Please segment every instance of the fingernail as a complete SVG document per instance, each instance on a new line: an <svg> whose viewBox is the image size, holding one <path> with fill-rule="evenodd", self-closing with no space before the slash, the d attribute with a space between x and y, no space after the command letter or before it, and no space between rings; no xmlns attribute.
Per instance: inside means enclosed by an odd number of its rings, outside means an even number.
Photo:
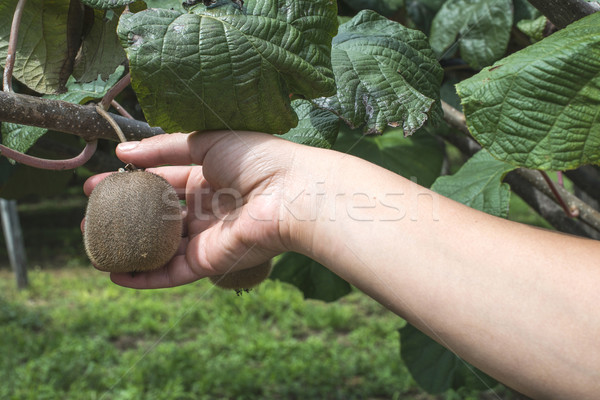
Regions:
<svg viewBox="0 0 600 400"><path fill-rule="evenodd" d="M140 142L138 141L132 141L128 142L120 143L117 148L121 151L126 151L124 152L130 151L134 149L138 146Z"/></svg>

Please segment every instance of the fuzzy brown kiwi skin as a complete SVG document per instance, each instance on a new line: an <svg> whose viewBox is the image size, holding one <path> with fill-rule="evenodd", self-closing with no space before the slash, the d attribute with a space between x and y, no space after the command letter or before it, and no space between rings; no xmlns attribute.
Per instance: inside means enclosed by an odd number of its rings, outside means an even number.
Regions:
<svg viewBox="0 0 600 400"><path fill-rule="evenodd" d="M211 276L210 279L215 285L224 289L232 289L239 293L244 290L248 290L258 285L268 278L273 267L270 260L257 266L246 269L231 272L221 275Z"/></svg>
<svg viewBox="0 0 600 400"><path fill-rule="evenodd" d="M130 171L110 174L98 184L90 195L86 212L84 230L84 243L86 251L93 265L100 270L110 272L139 272L157 269L165 265L176 252L181 240L182 226L181 211L175 190L164 178L146 171Z"/></svg>

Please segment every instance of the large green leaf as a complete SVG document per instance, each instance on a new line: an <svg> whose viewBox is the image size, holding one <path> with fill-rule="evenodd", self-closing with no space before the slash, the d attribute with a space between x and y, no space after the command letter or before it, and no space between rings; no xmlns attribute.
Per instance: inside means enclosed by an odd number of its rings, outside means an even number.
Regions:
<svg viewBox="0 0 600 400"><path fill-rule="evenodd" d="M100 74L103 79L108 79L108 76L114 72L117 67L126 61L126 55L119 41L116 33L116 29L119 19L118 13L110 10L93 10L94 18L90 31L84 38L82 46L76 59L74 68L73 75L79 82L88 82L96 80Z"/></svg>
<svg viewBox="0 0 600 400"><path fill-rule="evenodd" d="M137 0L80 0L83 4L93 8L100 9L108 9L115 8L127 5L136 1Z"/></svg>
<svg viewBox="0 0 600 400"><path fill-rule="evenodd" d="M299 119L299 124L281 137L293 142L321 148L331 148L336 140L340 127L340 119L334 114L328 111L320 109L307 100L293 100L292 107L297 114Z"/></svg>
<svg viewBox="0 0 600 400"><path fill-rule="evenodd" d="M423 186L429 187L441 173L444 154L444 150L438 139L428 134L419 134L405 139L400 128L390 129L380 136L363 136L360 131L351 131L345 127L340 134L333 149L362 158L417 182Z"/></svg>
<svg viewBox="0 0 600 400"><path fill-rule="evenodd" d="M275 279L292 284L297 287L302 291L305 298L317 299L329 302L334 301L347 294L351 291L351 286L345 281L320 264L301 254L288 252L278 259L270 276L271 279Z"/></svg>
<svg viewBox="0 0 600 400"><path fill-rule="evenodd" d="M505 218L507 217L510 197L510 189L507 183L501 183L505 175L516 167L508 163L496 160L487 151L481 150L464 164L458 172L451 176L442 176L436 180L431 189L442 195L484 212Z"/></svg>
<svg viewBox="0 0 600 400"><path fill-rule="evenodd" d="M439 344L408 323L400 330L401 352L402 359L417 383L426 391L433 394L442 393L451 388L456 389L466 386L470 389L489 389L497 385L497 381L465 362L449 350Z"/></svg>
<svg viewBox="0 0 600 400"><path fill-rule="evenodd" d="M134 14L122 15L118 33L129 57L133 87L150 125L160 126L167 132L213 129L239 129L256 130L271 133L283 133L296 126L298 120L290 104L291 94L309 99L332 94L335 89L330 57L330 43L337 30L336 3L329 0L247 0L242 11L233 1L217 7L194 6L187 15L175 10L150 9Z"/></svg>
<svg viewBox="0 0 600 400"><path fill-rule="evenodd" d="M439 11L432 23L430 38L431 46L439 57L443 57L457 42L461 56L471 67L478 69L491 64L505 54L510 37L513 20L513 6L511 0L448 0Z"/></svg>
<svg viewBox="0 0 600 400"><path fill-rule="evenodd" d="M72 69L77 48L72 48L77 45L80 30L74 25L81 24L81 20L69 20L69 12L70 0L29 0L24 9L20 27L13 76L30 88L41 93L51 93L63 91ZM0 61L3 65L7 55L8 43L13 16L18 0L3 0L0 4Z"/></svg>
<svg viewBox="0 0 600 400"><path fill-rule="evenodd" d="M78 83L72 76L67 83L67 92L56 95L46 95L44 98L56 100L62 100L77 104L85 104L91 100L103 97L110 88L115 85L125 70L121 65L108 79L105 83L100 76L96 81L85 83ZM49 131L47 129L36 127L4 122L2 122L2 141L4 145L24 153L41 137Z"/></svg>
<svg viewBox="0 0 600 400"><path fill-rule="evenodd" d="M184 9L182 5L183 4L183 0L144 0L147 5L148 8L156 8L173 9L183 11Z"/></svg>
<svg viewBox="0 0 600 400"><path fill-rule="evenodd" d="M332 61L337 87L336 96L316 100L316 104L337 114L352 128L364 127L365 133L382 133L387 126L401 127L406 135L410 135L425 124L426 120L436 120L441 114L439 93L443 72L422 32L405 28L400 24L389 20L372 11L366 10L361 12L350 21L340 26L339 33L333 40Z"/></svg>
<svg viewBox="0 0 600 400"><path fill-rule="evenodd" d="M584 164L600 163L600 49L600 13L596 13L572 24L547 38L500 61L471 78L460 83L457 88L462 101L469 129L476 139L497 158L515 165L538 169L553 170L572 169Z"/></svg>

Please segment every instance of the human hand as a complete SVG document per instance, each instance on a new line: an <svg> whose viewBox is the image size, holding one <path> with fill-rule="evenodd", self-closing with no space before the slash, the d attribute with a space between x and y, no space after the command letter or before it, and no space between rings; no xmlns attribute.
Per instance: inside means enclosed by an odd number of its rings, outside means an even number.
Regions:
<svg viewBox="0 0 600 400"><path fill-rule="evenodd" d="M252 132L205 132L203 133L162 135L137 142L129 142L118 146L117 154L121 160L162 176L169 182L186 202L184 212L184 231L179 251L166 266L158 270L133 275L112 273L110 278L119 285L136 288L149 288L170 287L185 284L206 277L255 266L289 249L287 244L285 220L281 218L281 214L287 174L294 159L294 154L301 146L264 134ZM106 174L90 177L83 187L87 196ZM170 165L157 168L149 168L160 165Z"/></svg>

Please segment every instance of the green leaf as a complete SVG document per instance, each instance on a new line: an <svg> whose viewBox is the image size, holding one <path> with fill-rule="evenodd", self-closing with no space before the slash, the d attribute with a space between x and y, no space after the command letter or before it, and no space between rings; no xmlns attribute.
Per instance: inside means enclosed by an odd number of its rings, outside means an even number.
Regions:
<svg viewBox="0 0 600 400"><path fill-rule="evenodd" d="M596 13L582 19L555 33L549 37L498 62L493 66L460 83L457 88L462 101L469 129L475 138L498 159L520 166L537 169L552 170L566 170L600 162L600 120L598 112L600 104L600 13Z"/></svg>
<svg viewBox="0 0 600 400"><path fill-rule="evenodd" d="M340 126L340 119L334 114L328 111L323 110L315 106L309 100L293 100L292 107L298 116L299 120L298 126L286 133L281 137L293 142L320 148L331 148L335 142L339 132Z"/></svg>
<svg viewBox="0 0 600 400"><path fill-rule="evenodd" d="M415 26L417 28L428 35L430 31L432 21L435 16L445 1L446 0L406 0L406 11L407 15Z"/></svg>
<svg viewBox="0 0 600 400"><path fill-rule="evenodd" d="M119 7L127 5L136 1L137 0L80 0L83 4L93 8L100 9L110 9Z"/></svg>
<svg viewBox="0 0 600 400"><path fill-rule="evenodd" d="M510 196L510 189L508 184L502 182L505 175L516 167L512 165L495 159L486 151L482 150L477 153L462 166L458 172L451 176L443 176L438 178L430 189L434 191L468 206L490 214L505 218L508 216L508 212Z"/></svg>
<svg viewBox="0 0 600 400"><path fill-rule="evenodd" d="M513 8L511 0L448 0L442 7L432 22L430 41L432 47L440 59L451 50L452 46L458 43L461 56L471 67L478 69L491 64L505 54L509 42L513 19Z"/></svg>
<svg viewBox="0 0 600 400"><path fill-rule="evenodd" d="M288 252L281 256L276 263L272 272L270 278L289 283L297 287L302 291L305 298L317 299L328 302L332 302L351 292L351 286L345 281L320 264L307 257L297 253Z"/></svg>
<svg viewBox="0 0 600 400"><path fill-rule="evenodd" d="M192 8L189 14L163 9L150 9L134 14L123 15L117 29L129 58L133 86L149 123L154 126L160 126L167 132L213 129L234 129L256 130L271 133L284 133L297 125L297 117L290 105L290 94L310 99L331 94L335 89L330 57L330 43L337 30L336 3L329 0L247 0L242 11L233 3L209 8L199 5Z"/></svg>
<svg viewBox="0 0 600 400"><path fill-rule="evenodd" d="M44 98L50 99L61 100L77 104L84 104L92 100L102 98L121 78L125 70L125 66L118 66L114 72L107 77L107 79L97 75L96 80L89 82L77 82L75 78L71 76L67 84L67 92L61 94L44 96Z"/></svg>
<svg viewBox="0 0 600 400"><path fill-rule="evenodd" d="M76 59L73 74L77 81L82 82L88 82L96 80L99 74L105 80L113 73L118 66L125 63L126 59L126 55L120 43L116 33L116 29L119 19L117 13L104 10L94 10L94 19L91 29L88 34L84 37L81 49Z"/></svg>
<svg viewBox="0 0 600 400"><path fill-rule="evenodd" d="M360 11L365 9L369 9L387 17L391 17L399 11L404 7L404 0L343 0L346 4L356 11Z"/></svg>
<svg viewBox="0 0 600 400"><path fill-rule="evenodd" d="M400 24L389 20L372 11L366 10L361 12L350 21L340 26L339 33L333 40L332 61L338 93L332 97L319 99L314 102L321 107L336 113L352 128L364 127L366 133L382 133L387 126L401 127L406 135L410 135L425 124L426 120L436 120L441 114L441 106L439 100L439 93L443 72L427 42L427 38L422 32L405 28Z"/></svg>
<svg viewBox="0 0 600 400"><path fill-rule="evenodd" d="M6 146L23 153L27 151L37 140L45 134L48 130L44 128L22 125L13 123L3 122L1 123L2 137L2 143ZM15 162L11 160L11 164Z"/></svg>
<svg viewBox="0 0 600 400"><path fill-rule="evenodd" d="M13 76L33 90L42 93L62 92L71 72L76 50L68 47L72 43L77 31L74 26L69 26L69 10L70 0L29 0L24 9L20 27ZM18 0L3 0L0 4L0 59L3 67L7 55L8 43L13 16ZM77 23L81 24L81 20L72 23Z"/></svg>
<svg viewBox="0 0 600 400"><path fill-rule="evenodd" d="M520 20L517 24L518 29L528 36L531 40L533 44L540 41L544 38L544 32L546 28L547 24L547 19L545 16L541 16L535 19L526 19Z"/></svg>
<svg viewBox="0 0 600 400"><path fill-rule="evenodd" d="M184 11L184 9L182 5L183 1L184 0L144 0L147 5L148 8L155 8L172 9L177 10Z"/></svg>
<svg viewBox="0 0 600 400"><path fill-rule="evenodd" d="M469 389L489 389L497 385L497 381L464 361L450 351L408 323L400 330L401 352L402 359L417 384L429 393L433 394L442 393L449 389L457 389L466 385Z"/></svg>
<svg viewBox="0 0 600 400"><path fill-rule="evenodd" d="M56 95L47 95L43 97L49 99L66 101L77 104L85 104L91 100L103 97L109 89L117 83L124 71L124 67L120 66L109 78L105 83L100 76L96 81L87 83L77 83L73 77L68 80L67 87L68 91L64 93ZM4 122L2 122L2 140L3 144L11 148L24 153L41 137L49 131L47 129L36 127Z"/></svg>
<svg viewBox="0 0 600 400"><path fill-rule="evenodd" d="M417 182L423 186L429 187L441 173L444 154L444 150L438 139L430 135L424 134L415 135L408 138L404 137L401 128L390 129L381 136L364 136L358 131L351 131L345 127L341 132L334 146L336 150L362 158Z"/></svg>

